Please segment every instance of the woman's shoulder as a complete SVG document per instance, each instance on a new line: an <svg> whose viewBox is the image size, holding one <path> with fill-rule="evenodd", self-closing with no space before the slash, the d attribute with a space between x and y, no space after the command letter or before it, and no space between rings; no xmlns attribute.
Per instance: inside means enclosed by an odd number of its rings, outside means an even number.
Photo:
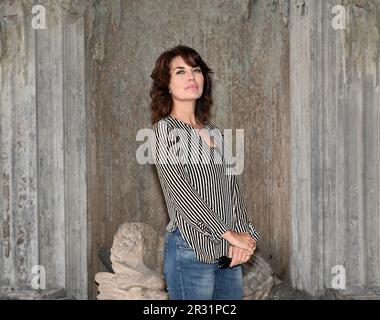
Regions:
<svg viewBox="0 0 380 320"><path fill-rule="evenodd" d="M217 129L221 130L219 129L221 128L214 123L209 121L205 121L205 124L212 128Z"/></svg>
<svg viewBox="0 0 380 320"><path fill-rule="evenodd" d="M210 128L208 129L214 130L218 130L221 134L223 138L224 136L223 129L219 126L218 126L214 123L207 121L205 121L205 124Z"/></svg>
<svg viewBox="0 0 380 320"><path fill-rule="evenodd" d="M154 130L158 130L166 128L172 128L172 124L169 120L168 117L163 117L165 118L161 118L161 119L154 123L153 128Z"/></svg>

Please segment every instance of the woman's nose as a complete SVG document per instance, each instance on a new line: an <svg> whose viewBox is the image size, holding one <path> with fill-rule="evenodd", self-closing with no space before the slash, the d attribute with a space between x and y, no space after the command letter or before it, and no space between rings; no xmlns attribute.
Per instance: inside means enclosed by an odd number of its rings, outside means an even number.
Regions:
<svg viewBox="0 0 380 320"><path fill-rule="evenodd" d="M192 71L190 71L190 74L189 79L193 79L192 80L194 79L194 75Z"/></svg>

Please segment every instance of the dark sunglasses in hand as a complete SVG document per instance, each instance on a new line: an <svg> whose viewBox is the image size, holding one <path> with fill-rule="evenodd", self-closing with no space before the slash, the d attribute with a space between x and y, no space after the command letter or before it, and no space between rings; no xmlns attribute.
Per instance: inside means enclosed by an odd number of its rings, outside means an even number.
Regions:
<svg viewBox="0 0 380 320"><path fill-rule="evenodd" d="M218 257L217 261L220 269L227 269L229 266L232 260L233 259L226 256L223 256L219 258Z"/></svg>

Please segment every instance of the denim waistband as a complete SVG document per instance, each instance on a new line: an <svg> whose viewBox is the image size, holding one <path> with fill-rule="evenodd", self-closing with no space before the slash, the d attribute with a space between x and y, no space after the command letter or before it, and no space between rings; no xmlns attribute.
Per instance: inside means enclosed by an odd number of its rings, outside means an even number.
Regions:
<svg viewBox="0 0 380 320"><path fill-rule="evenodd" d="M180 237L182 236L180 231L178 227L176 227L176 229L170 232L168 231L165 233L168 235L176 237Z"/></svg>
<svg viewBox="0 0 380 320"><path fill-rule="evenodd" d="M186 242L180 231L178 227L176 229L171 232L167 232L166 235L172 238L175 238L176 239L178 243L182 243L182 244L186 243Z"/></svg>

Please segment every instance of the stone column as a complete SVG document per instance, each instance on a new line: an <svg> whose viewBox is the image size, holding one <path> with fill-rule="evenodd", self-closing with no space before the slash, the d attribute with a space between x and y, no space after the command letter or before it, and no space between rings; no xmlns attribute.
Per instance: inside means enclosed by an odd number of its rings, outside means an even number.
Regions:
<svg viewBox="0 0 380 320"><path fill-rule="evenodd" d="M380 158L380 72L379 55L380 35L379 25L380 1L331 1L298 0L291 1L290 14L290 88L291 110L291 208L292 222L291 259L290 270L293 286L318 295L328 288L334 288L334 281L341 277L346 279L344 293L357 295L380 291L380 227L379 206L380 184L379 168ZM347 19L345 29L339 29L343 21L337 21L334 28L331 20L339 14Z"/></svg>
<svg viewBox="0 0 380 320"><path fill-rule="evenodd" d="M32 290L33 266L42 265L46 272L46 289L66 288L66 294L79 298L87 298L87 252L86 150L84 29L83 6L67 1L39 1L45 10L46 29L37 29L43 22L43 9L32 13L33 1L1 1L0 6L0 82L1 86L0 107L0 176L0 292Z"/></svg>

